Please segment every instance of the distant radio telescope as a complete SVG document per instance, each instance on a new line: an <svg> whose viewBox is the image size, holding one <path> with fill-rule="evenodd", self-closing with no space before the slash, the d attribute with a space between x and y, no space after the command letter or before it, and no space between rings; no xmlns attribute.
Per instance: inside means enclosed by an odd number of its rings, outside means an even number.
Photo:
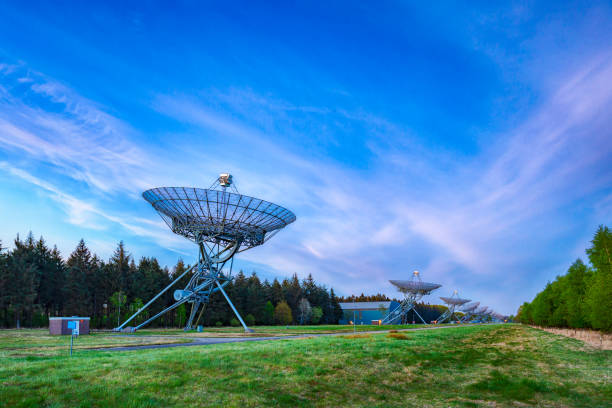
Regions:
<svg viewBox="0 0 612 408"><path fill-rule="evenodd" d="M419 271L414 270L411 280L390 280L389 282L395 286L400 292L404 294L404 299L399 306L389 312L382 322L384 324L396 324L407 323L407 316L410 311L413 311L423 323L427 324L417 311L415 307L417 302L424 296L441 287L441 285L432 283L422 282L421 280Z"/></svg>
<svg viewBox="0 0 612 408"><path fill-rule="evenodd" d="M464 312L464 316L462 317L461 322L469 322L472 318L474 315L474 311L479 307L480 303L481 302L473 302L471 303L465 304L461 309L462 312Z"/></svg>
<svg viewBox="0 0 612 408"><path fill-rule="evenodd" d="M460 321L455 314L457 307L465 304L466 303L470 302L470 299L463 299L458 296L458 291L457 293L456 289L451 297L440 297L440 299L444 301L447 305L448 309L437 319L437 323L442 323L449 319L451 322L454 316L456 320Z"/></svg>

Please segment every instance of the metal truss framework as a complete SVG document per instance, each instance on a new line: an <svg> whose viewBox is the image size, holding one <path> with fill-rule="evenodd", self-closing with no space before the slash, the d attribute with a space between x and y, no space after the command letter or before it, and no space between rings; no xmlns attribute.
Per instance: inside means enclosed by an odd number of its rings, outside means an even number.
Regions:
<svg viewBox="0 0 612 408"><path fill-rule="evenodd" d="M135 327L129 329L135 331L145 326L159 317L185 303L191 303L191 311L184 330L191 330L197 311L202 307L198 320L199 321L212 294L218 291L221 292L247 333L251 331L247 326L223 288L232 280L233 255L237 252L238 243L224 248L218 245L211 248L203 239L199 244L200 252L198 262L193 266L184 272L115 330L120 331L133 319L149 307L157 299L189 273L193 273L184 289L174 291L174 297L175 303ZM230 261L229 271L224 274L223 269L228 261Z"/></svg>
<svg viewBox="0 0 612 408"><path fill-rule="evenodd" d="M239 194L233 185L232 175L222 173L210 189L202 189L182 187L162 187L145 191L142 196L152 204L172 231L195 242L199 248L198 262L183 273L122 324L114 329L118 331L125 330L127 324L144 311L162 295L192 272L185 289L173 291L175 303L135 327L129 327L130 331L138 330L164 314L173 310L185 303L191 304L191 311L184 330L192 329L196 315L200 309L195 325L199 322L207 304L215 292L221 293L246 331L250 330L231 301L224 288L232 279L233 256L237 253L262 244L281 229L297 219L291 211L272 203ZM235 192L226 192L228 187Z"/></svg>
<svg viewBox="0 0 612 408"><path fill-rule="evenodd" d="M448 320L452 321L453 316L457 321L461 321L456 314L456 308L470 301L469 299L465 299L459 298L456 289L451 297L439 297L448 305L448 309L435 321L439 324L444 322Z"/></svg>
<svg viewBox="0 0 612 408"><path fill-rule="evenodd" d="M401 302L399 306L389 312L382 321L382 324L403 324L407 323L407 318L410 311L414 312L424 324L428 324L416 310L416 304L424 295L428 295L434 290L442 286L440 285L421 281L419 271L414 271L411 280L405 281L390 280L391 283L398 288L398 290L404 294L404 298Z"/></svg>

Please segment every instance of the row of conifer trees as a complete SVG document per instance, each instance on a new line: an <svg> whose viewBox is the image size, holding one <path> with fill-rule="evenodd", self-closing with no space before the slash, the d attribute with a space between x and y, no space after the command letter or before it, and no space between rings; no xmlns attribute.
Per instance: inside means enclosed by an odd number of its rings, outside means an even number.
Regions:
<svg viewBox="0 0 612 408"><path fill-rule="evenodd" d="M89 316L92 328L115 328L118 321L123 321L188 268L181 260L171 269L160 266L155 257L142 257L137 264L121 242L109 261L104 261L90 251L82 239L65 261L57 248L49 248L42 237L36 240L31 233L24 241L17 237L12 250L3 249L0 242L0 327L45 327L50 316ZM261 281L255 272L246 277L241 270L225 289L237 308L248 324L337 323L343 314L333 290L316 283L311 276L300 282L296 275L282 281ZM216 325L239 324L220 293L215 293L199 323L203 325ZM188 305L183 305L153 322L151 326L178 327L183 326L190 311ZM134 320L135 325L173 303L172 289L154 303L150 309ZM178 289L186 284L190 277L188 273L177 285Z"/></svg>
<svg viewBox="0 0 612 408"><path fill-rule="evenodd" d="M590 247L585 250L590 264L585 264L581 259L577 259L569 268L566 274L558 277L553 282L549 282L543 291L536 295L532 302L526 302L518 309L517 318L522 323L546 326L576 328L591 328L608 332L612 331L612 232L607 226L600 226L595 234Z"/></svg>

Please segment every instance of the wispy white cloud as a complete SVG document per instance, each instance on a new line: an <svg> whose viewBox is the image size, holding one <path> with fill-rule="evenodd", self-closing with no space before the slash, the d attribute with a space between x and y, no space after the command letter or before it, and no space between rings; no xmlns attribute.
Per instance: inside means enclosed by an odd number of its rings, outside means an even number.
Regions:
<svg viewBox="0 0 612 408"><path fill-rule="evenodd" d="M104 193L126 192L130 194L150 185L148 167L152 162L150 155L132 141L135 131L129 126L105 112L93 102L81 96L60 83L23 67L0 71L4 88L0 100L0 147L24 154L38 161L50 164L70 178L81 181L97 191ZM23 70L27 72L29 80L25 82L21 81ZM24 100L34 101L27 104Z"/></svg>
<svg viewBox="0 0 612 408"><path fill-rule="evenodd" d="M135 131L129 126L105 112L98 106L67 87L38 73L28 70L21 64L1 66L0 75L3 86L0 90L0 151L13 154L5 161L0 162L0 169L40 189L61 205L69 223L90 230L108 230L118 227L132 235L149 239L162 246L184 255L187 241L170 233L159 218L146 219L114 210L101 210L102 203L98 202L101 195L110 195L112 200L123 201L123 193L136 198L142 190L152 186L154 178L152 171L152 156L133 141ZM54 174L83 184L71 194L67 185L58 186L47 179ZM41 163L52 172L34 175ZM155 168L155 172L164 172L164 161ZM20 80L25 70L29 81ZM50 103L52 108L45 109L40 107ZM25 92L20 84L25 84Z"/></svg>
<svg viewBox="0 0 612 408"><path fill-rule="evenodd" d="M5 162L0 162L0 169L33 185L48 193L50 198L63 206L69 223L89 229L100 230L108 229L109 222L113 227L120 226L127 232L133 235L154 240L158 245L167 247L179 253L186 255L185 249L187 245L185 240L169 232L166 225L162 221L156 222L151 220L112 214L102 210L93 203L85 201L63 191L54 185L30 174L22 169L16 168Z"/></svg>

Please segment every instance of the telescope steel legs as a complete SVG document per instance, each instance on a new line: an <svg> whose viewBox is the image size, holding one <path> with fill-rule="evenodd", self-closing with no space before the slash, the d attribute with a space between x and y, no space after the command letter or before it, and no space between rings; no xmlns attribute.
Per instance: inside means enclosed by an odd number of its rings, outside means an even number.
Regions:
<svg viewBox="0 0 612 408"><path fill-rule="evenodd" d="M231 301L221 285L220 285L218 281L217 280L217 285L219 289L224 296L233 311L238 318L243 327L246 333L247 332L253 332L253 330L248 328L247 326L238 312Z"/></svg>
<svg viewBox="0 0 612 408"><path fill-rule="evenodd" d="M197 264L189 268L182 274L165 288L161 291L128 319L122 324L112 331L120 331L129 322L143 311L157 299L175 284L184 276L194 268Z"/></svg>
<svg viewBox="0 0 612 408"><path fill-rule="evenodd" d="M415 297L406 297L400 304L400 305L388 313L382 321L382 324L403 324L404 319L410 311L414 311L414 312L424 324L427 324L420 314L416 310L416 303L418 299ZM399 322L395 323L398 320L399 318Z"/></svg>
<svg viewBox="0 0 612 408"><path fill-rule="evenodd" d="M452 317L454 317L458 322L462 323L461 319L457 318L455 314L455 307L454 305L450 307L436 320L438 324L445 322L447 320L452 321Z"/></svg>

